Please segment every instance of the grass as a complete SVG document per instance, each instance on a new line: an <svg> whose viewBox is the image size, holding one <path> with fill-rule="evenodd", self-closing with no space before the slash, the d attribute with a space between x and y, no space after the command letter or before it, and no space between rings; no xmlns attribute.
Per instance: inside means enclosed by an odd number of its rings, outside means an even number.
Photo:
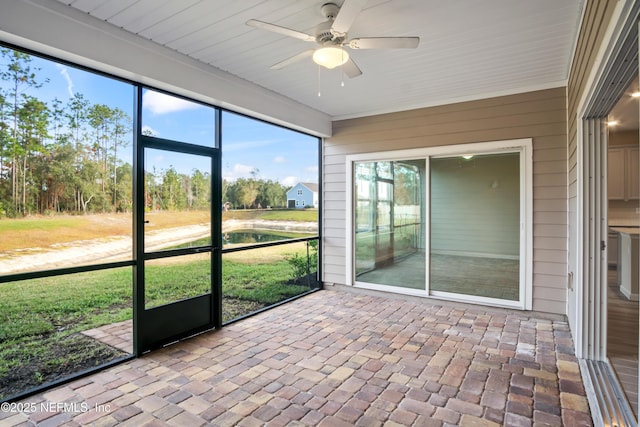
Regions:
<svg viewBox="0 0 640 427"><path fill-rule="evenodd" d="M132 270L128 268L115 269L0 284L0 399L37 385L122 356L123 353L81 334L82 331L132 318ZM286 258L294 252L306 251L303 243L225 254L223 261L223 313L225 322L237 317L308 291L308 287L291 283L291 269ZM210 268L205 254L177 258L171 261L155 260L146 268L147 282L147 307L160 305L208 291Z"/></svg>
<svg viewBox="0 0 640 427"><path fill-rule="evenodd" d="M314 222L318 220L318 213L317 209L271 209L269 210L239 210L227 211L222 213L222 220L233 219L243 220L256 219L278 221Z"/></svg>

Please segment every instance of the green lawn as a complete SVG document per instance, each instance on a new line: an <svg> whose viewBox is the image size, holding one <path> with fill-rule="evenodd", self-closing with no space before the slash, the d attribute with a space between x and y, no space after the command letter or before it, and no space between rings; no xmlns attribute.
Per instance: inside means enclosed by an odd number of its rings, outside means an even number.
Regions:
<svg viewBox="0 0 640 427"><path fill-rule="evenodd" d="M222 216L222 220L231 219L254 219L278 221L315 222L313 221L318 221L318 209L278 209L268 210L264 209L262 210L236 210L223 212Z"/></svg>
<svg viewBox="0 0 640 427"><path fill-rule="evenodd" d="M132 318L132 268L115 269L0 284L0 398L6 397L39 384L112 360L125 354L83 335L81 331ZM286 255L276 260L272 258L237 261L231 257L223 260L223 314L225 322L237 317L308 291L308 287L288 283L292 279L291 268ZM155 263L147 268L147 307L155 306L206 292L210 274L208 260L199 259L188 262ZM247 251L245 257L251 257L251 251Z"/></svg>

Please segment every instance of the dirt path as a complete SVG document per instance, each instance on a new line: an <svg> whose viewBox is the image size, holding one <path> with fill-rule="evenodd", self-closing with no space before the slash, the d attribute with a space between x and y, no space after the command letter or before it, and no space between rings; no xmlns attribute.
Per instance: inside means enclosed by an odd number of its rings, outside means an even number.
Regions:
<svg viewBox="0 0 640 427"><path fill-rule="evenodd" d="M128 236L113 237L78 241L54 245L47 248L33 248L8 251L0 253L0 274L9 274L23 272L109 262L132 259L132 239ZM205 224L157 230L146 234L146 251L152 251L189 242L205 237L209 234L209 227ZM228 220L223 223L223 233L245 228L279 230L295 232L317 232L317 223L278 221L250 220Z"/></svg>

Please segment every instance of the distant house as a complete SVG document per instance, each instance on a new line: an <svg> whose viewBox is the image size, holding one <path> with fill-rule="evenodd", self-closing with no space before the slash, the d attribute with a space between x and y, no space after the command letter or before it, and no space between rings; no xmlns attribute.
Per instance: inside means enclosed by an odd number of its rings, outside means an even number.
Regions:
<svg viewBox="0 0 640 427"><path fill-rule="evenodd" d="M287 208L293 208L318 207L318 184L314 183L299 183L287 191Z"/></svg>

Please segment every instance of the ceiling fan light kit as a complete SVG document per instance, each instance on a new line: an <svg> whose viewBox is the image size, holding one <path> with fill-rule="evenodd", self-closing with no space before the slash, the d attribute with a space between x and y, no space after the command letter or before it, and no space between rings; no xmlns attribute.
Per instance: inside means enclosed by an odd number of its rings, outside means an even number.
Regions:
<svg viewBox="0 0 640 427"><path fill-rule="evenodd" d="M352 78L362 75L362 71L344 48L347 47L354 50L363 49L396 49L400 48L411 49L418 47L420 37L372 37L348 39L348 32L355 20L366 4L368 0L345 0L340 8L334 3L327 3L321 6L321 13L327 19L316 26L314 35L254 19L250 19L246 24L255 28L265 30L289 37L296 38L305 42L314 42L321 46L317 49L304 51L271 66L271 69L278 70L311 56L314 62L322 67L333 69L340 66L343 73Z"/></svg>
<svg viewBox="0 0 640 427"><path fill-rule="evenodd" d="M343 48L334 46L328 46L316 50L313 54L313 61L317 64L326 68L331 69L335 68L344 64L349 60L349 55Z"/></svg>

